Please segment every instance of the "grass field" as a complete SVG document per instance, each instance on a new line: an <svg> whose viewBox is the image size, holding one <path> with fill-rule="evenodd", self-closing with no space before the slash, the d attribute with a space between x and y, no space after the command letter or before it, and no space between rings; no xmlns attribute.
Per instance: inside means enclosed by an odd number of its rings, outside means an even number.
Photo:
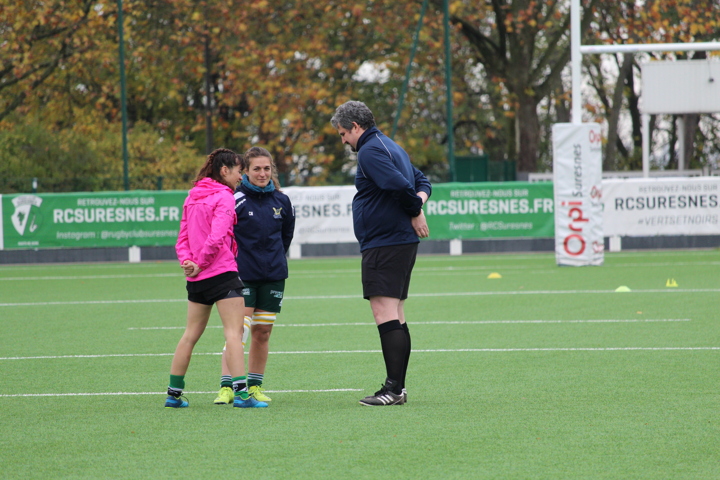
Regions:
<svg viewBox="0 0 720 480"><path fill-rule="evenodd" d="M222 330L216 312L196 349L186 380L190 409L163 409L171 357L185 321L184 279L176 263L0 266L0 478L140 478L388 479L715 479L720 478L719 368L720 362L720 250L679 252L607 253L604 267L559 268L549 254L419 256L406 308L413 344L406 405L382 408L360 407L358 399L377 390L385 377L378 337L367 302L360 297L359 258L292 260L284 305L274 330L265 386L273 401L268 409L241 410L212 404L219 382ZM615 292L622 285L631 292Z"/></svg>

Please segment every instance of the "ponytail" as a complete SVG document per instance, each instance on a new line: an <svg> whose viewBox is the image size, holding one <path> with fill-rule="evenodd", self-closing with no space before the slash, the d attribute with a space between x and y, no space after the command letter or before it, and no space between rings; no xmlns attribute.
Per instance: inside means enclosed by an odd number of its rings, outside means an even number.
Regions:
<svg viewBox="0 0 720 480"><path fill-rule="evenodd" d="M219 148L208 154L206 161L199 171L195 179L195 183L196 183L204 178L208 177L220 183L224 183L221 173L222 166L226 166L231 169L238 165L243 165L241 156L229 149L223 148Z"/></svg>

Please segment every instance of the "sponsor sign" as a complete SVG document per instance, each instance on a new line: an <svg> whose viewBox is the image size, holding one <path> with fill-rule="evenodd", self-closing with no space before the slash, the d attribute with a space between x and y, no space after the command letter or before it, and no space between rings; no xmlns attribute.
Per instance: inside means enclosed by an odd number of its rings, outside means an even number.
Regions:
<svg viewBox="0 0 720 480"><path fill-rule="evenodd" d="M0 248L10 249L68 247L174 246L177 238L180 216L187 191L134 191L124 192L0 195ZM433 195L424 208L431 232L431 239L530 237L550 237L553 233L553 189L550 183L513 182L509 183L455 183L433 185ZM352 201L357 189L353 186L330 186L326 187L287 187L282 190L291 198L296 216L294 244L327 243L353 243L357 241L353 233Z"/></svg>
<svg viewBox="0 0 720 480"><path fill-rule="evenodd" d="M293 243L300 244L339 243L348 243L357 242L353 232L352 201L357 189L353 186L329 186L325 187L286 187L281 190L290 198L295 209L296 221L294 238Z"/></svg>
<svg viewBox="0 0 720 480"><path fill-rule="evenodd" d="M703 235L720 235L720 177L670 178L653 178L613 180L603 180L603 188L604 210L603 215L604 228L606 236Z"/></svg>
<svg viewBox="0 0 720 480"><path fill-rule="evenodd" d="M599 125L592 123L586 124L553 124L553 169L555 209L555 241L556 263L560 265L578 266L591 265L602 265L604 260L604 243L602 223L602 182L601 133Z"/></svg>
<svg viewBox="0 0 720 480"><path fill-rule="evenodd" d="M176 192L133 191L123 192L3 195L0 199L2 216L3 249L66 247L97 247L174 245L177 238L182 207L187 192Z"/></svg>
<svg viewBox="0 0 720 480"><path fill-rule="evenodd" d="M507 183L450 183L433 185L433 193L425 205L424 210L430 230L430 239L466 239L522 237L553 237L553 186L549 183L509 182Z"/></svg>

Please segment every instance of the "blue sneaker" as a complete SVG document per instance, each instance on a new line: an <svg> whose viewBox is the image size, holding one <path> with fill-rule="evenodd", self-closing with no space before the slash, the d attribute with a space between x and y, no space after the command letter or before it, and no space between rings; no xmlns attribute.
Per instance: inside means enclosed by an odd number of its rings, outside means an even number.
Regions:
<svg viewBox="0 0 720 480"><path fill-rule="evenodd" d="M268 407L268 403L259 401L252 397L248 397L248 399L244 400L239 396L235 396L233 406L240 408L261 408Z"/></svg>
<svg viewBox="0 0 720 480"><path fill-rule="evenodd" d="M165 404L165 408L184 408L189 406L189 402L180 397L175 397L169 395L166 400Z"/></svg>

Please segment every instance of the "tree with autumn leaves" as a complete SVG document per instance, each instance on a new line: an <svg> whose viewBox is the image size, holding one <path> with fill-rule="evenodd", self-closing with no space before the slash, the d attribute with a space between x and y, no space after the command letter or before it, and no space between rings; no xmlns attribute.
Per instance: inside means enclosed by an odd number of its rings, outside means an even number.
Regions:
<svg viewBox="0 0 720 480"><path fill-rule="evenodd" d="M337 105L351 98L365 101L374 110L380 127L389 134L394 119L422 2L328 0L324 3L302 1L126 0L123 4L132 188L187 188L208 146L243 150L258 143L272 151L284 182L307 185L351 183L353 163L328 121ZM93 1L3 2L0 27L0 192L28 190L28 179L36 176L47 191L121 189L120 109L117 4ZM519 171L532 172L549 166L551 124L569 120L569 2L451 0L450 5L455 154L487 153L493 160L516 159ZM414 162L438 180L447 179L447 167L442 0L431 0L423 22L396 138L410 153ZM720 27L712 14L712 0L659 0L643 3L603 0L583 0L583 43L701 41L717 38ZM629 141L616 133L624 111L634 127L637 92L638 57L619 61L620 83L601 71L597 59L585 59L585 74L597 93L584 104L587 119L611 125L608 136L619 160L608 161L606 167L631 168L638 150L634 134ZM717 133L717 125L707 128L699 118L694 127L706 141ZM212 132L212 145L207 145L208 124Z"/></svg>

